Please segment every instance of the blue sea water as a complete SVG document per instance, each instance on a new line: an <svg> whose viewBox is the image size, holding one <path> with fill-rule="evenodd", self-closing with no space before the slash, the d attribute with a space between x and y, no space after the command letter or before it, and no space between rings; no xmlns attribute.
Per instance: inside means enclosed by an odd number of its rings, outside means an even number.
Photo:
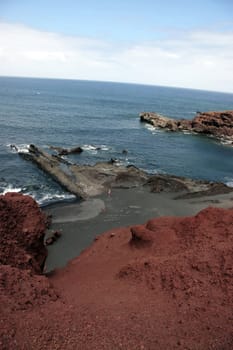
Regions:
<svg viewBox="0 0 233 350"><path fill-rule="evenodd" d="M22 149L32 143L46 148L50 145L69 147L76 146L83 146L85 151L80 155L71 157L75 162L92 164L97 161L108 160L115 157L125 164L133 164L152 173L160 172L201 179L224 182L233 185L233 147L223 145L212 139L201 136L167 132L156 130L147 125L140 123L138 114L143 111L154 111L175 118L193 118L197 111L220 110L233 109L233 94L220 93L197 90L129 84L85 81L0 77L0 192L4 193L12 189L30 194L41 204L70 197L55 182L29 162L20 158L17 153L11 150L9 144L15 144ZM128 155L122 155L122 149L127 149ZM94 147L101 147L97 151Z"/></svg>

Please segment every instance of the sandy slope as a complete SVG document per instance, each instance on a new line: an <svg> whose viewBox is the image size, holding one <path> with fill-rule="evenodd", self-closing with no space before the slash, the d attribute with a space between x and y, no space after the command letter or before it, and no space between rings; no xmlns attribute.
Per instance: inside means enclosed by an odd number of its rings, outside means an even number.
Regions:
<svg viewBox="0 0 233 350"><path fill-rule="evenodd" d="M98 237L94 244L65 268L52 274L48 277L42 276L29 266L1 265L1 318L0 337L2 349L138 349L207 349L230 350L233 346L233 284L232 280L233 250L233 209L207 208L194 217L179 218L175 217L164 217L148 221L145 225L132 226L108 232ZM17 227L17 235L22 235L20 229L27 226L27 220L32 220L32 216L26 215L29 207L25 203L25 197L16 194L18 203L22 200L20 214L24 219L24 224ZM4 224L0 226L1 232L6 238L6 229L12 222L13 210L4 212L4 205L1 205L1 218L4 217ZM12 199L5 196L0 199L1 203L13 208ZM34 208L34 218L43 220L42 213ZM18 245L19 243L11 239L11 230L7 230L10 243Z"/></svg>

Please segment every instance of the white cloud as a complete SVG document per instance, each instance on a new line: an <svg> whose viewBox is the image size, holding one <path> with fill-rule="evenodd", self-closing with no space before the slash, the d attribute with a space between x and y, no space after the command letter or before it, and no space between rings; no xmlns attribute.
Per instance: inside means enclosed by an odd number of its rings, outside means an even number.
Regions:
<svg viewBox="0 0 233 350"><path fill-rule="evenodd" d="M233 32L194 31L189 33L184 33L177 38L172 38L161 41L132 44L115 43L115 44L88 38L65 36L61 34L45 32L26 27L18 24L0 23L0 75L44 77L76 79L102 80L143 83L204 89L233 92Z"/></svg>

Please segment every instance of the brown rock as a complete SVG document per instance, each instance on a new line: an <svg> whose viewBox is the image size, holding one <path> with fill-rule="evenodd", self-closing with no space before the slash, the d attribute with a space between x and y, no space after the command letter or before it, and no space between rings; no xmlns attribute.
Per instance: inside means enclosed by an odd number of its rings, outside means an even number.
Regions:
<svg viewBox="0 0 233 350"><path fill-rule="evenodd" d="M169 126L173 125L175 128L175 120L172 119L161 115L156 113L146 112L140 114L140 118L141 122L145 122L150 124L154 126L154 127L163 128L169 128Z"/></svg>
<svg viewBox="0 0 233 350"><path fill-rule="evenodd" d="M228 111L212 112L197 112L196 116L193 120L189 120L183 119L177 120L159 115L159 114L147 112L140 114L140 119L142 122L146 122L156 127L162 128L166 129L170 131L182 131L186 130L197 133L212 136L227 143L231 145L233 142L233 109Z"/></svg>
<svg viewBox="0 0 233 350"><path fill-rule="evenodd" d="M224 111L222 112L204 112L199 114L193 119L192 124L192 128L195 132L207 134L212 135L219 138L223 137L229 137L229 139L233 139L233 111Z"/></svg>

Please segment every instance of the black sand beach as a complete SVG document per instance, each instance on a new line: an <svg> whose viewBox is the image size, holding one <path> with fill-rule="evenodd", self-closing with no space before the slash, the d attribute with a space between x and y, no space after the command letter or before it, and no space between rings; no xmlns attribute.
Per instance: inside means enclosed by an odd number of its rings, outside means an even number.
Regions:
<svg viewBox="0 0 233 350"><path fill-rule="evenodd" d="M65 266L67 262L76 257L86 248L90 245L97 235L110 230L114 233L114 228L138 224L140 224L152 218L163 216L188 216L197 214L200 210L209 206L213 207L228 208L233 208L233 193L221 194L196 198L182 199L175 199L178 193L151 193L148 187L141 186L136 188L124 189L112 189L111 194L107 193L102 195L82 202L78 201L74 202L56 204L43 208L47 214L52 215L52 223L51 230L58 230L62 232L62 237L52 245L48 246L48 257L46 263L46 272Z"/></svg>

